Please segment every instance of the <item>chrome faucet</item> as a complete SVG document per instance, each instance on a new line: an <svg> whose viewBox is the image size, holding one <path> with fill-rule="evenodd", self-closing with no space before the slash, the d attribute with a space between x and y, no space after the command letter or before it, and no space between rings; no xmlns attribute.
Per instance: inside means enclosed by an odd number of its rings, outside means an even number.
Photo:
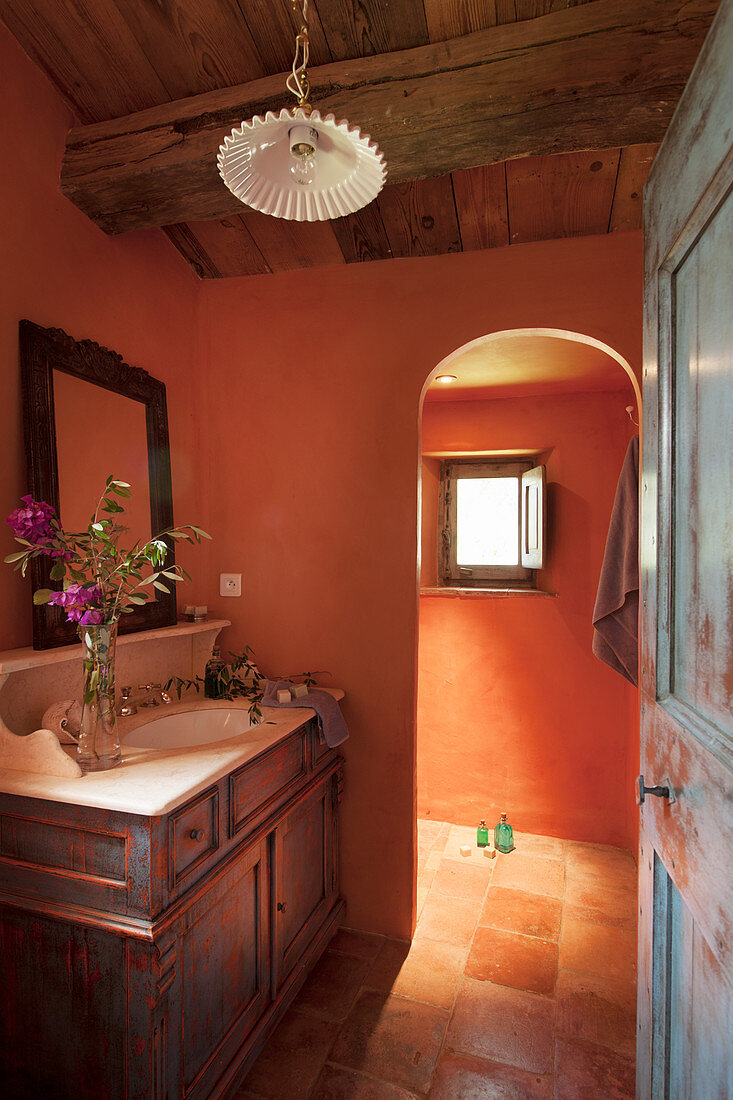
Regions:
<svg viewBox="0 0 733 1100"><path fill-rule="evenodd" d="M136 714L139 707L146 708L171 703L171 697L162 687L160 683L149 683L145 685L138 685L138 690L141 694L133 696L131 686L122 686L117 712L119 716L124 717Z"/></svg>

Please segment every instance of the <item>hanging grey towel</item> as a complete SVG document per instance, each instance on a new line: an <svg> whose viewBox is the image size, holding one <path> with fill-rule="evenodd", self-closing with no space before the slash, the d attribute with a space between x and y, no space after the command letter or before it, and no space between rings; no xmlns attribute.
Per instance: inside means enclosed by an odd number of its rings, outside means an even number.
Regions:
<svg viewBox="0 0 733 1100"><path fill-rule="evenodd" d="M329 692L319 689L310 689L306 695L279 704L277 700L277 691L283 689L290 689L293 685L291 681L281 680L266 680L262 701L262 706L272 706L309 708L315 711L326 742L330 748L335 748L348 738L349 733L338 703Z"/></svg>
<svg viewBox="0 0 733 1100"><path fill-rule="evenodd" d="M638 496L639 436L634 436L630 441L620 475L611 516L593 616L593 653L634 685L638 685L638 621L639 599L638 536Z"/></svg>

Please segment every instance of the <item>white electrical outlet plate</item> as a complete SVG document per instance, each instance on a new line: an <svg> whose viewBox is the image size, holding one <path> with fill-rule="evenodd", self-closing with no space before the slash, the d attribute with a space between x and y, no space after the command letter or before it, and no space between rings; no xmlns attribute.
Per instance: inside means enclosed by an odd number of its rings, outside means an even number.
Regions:
<svg viewBox="0 0 733 1100"><path fill-rule="evenodd" d="M232 574L220 573L220 596L237 597L241 596L241 574Z"/></svg>

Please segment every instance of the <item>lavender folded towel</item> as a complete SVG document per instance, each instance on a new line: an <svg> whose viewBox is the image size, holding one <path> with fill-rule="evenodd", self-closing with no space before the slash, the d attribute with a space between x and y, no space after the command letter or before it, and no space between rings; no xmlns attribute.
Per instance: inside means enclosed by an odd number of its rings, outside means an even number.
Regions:
<svg viewBox="0 0 733 1100"><path fill-rule="evenodd" d="M639 597L638 542L638 494L639 436L634 436L630 442L620 475L611 517L593 617L593 639L592 648L595 655L633 684L638 685L638 619Z"/></svg>
<svg viewBox="0 0 733 1100"><path fill-rule="evenodd" d="M349 734L338 703L329 692L318 689L312 689L304 696L281 703L277 702L277 691L285 689L289 689L293 686L291 682L283 680L266 680L262 701L263 706L306 708L314 710L327 745L331 748L335 748L347 739Z"/></svg>

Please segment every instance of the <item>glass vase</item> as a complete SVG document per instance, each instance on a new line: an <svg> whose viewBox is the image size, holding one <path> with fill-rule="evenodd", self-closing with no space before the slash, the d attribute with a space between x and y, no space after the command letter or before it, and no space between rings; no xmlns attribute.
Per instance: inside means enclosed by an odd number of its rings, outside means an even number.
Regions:
<svg viewBox="0 0 733 1100"><path fill-rule="evenodd" d="M118 622L95 625L80 625L79 630L83 653L83 709L78 744L77 761L84 772L108 770L118 765L122 758L116 723L115 698L115 657Z"/></svg>

